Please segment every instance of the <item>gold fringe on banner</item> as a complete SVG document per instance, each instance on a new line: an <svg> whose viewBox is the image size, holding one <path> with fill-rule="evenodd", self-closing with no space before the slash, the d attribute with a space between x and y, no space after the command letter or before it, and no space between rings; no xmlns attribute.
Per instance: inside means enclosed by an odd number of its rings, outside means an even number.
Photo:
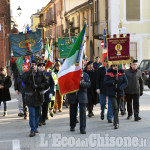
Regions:
<svg viewBox="0 0 150 150"><path fill-rule="evenodd" d="M131 63L131 59L127 60L123 60L117 61L108 61L108 64L111 65L115 65L126 64Z"/></svg>

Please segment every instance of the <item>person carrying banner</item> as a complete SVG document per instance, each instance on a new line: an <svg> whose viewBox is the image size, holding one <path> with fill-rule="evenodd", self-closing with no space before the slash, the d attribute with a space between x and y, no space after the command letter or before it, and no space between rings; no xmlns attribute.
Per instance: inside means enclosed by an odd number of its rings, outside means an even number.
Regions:
<svg viewBox="0 0 150 150"><path fill-rule="evenodd" d="M43 103L44 99L44 89L47 88L48 88L48 82L46 78L42 72L37 69L37 62L34 60L31 61L31 66L30 70L24 73L22 77L22 80L25 85L25 95L24 100L25 98L25 103L27 104L29 112L29 123L31 130L29 136L30 137L32 137L36 135L37 132L38 134L38 129L37 131L39 120L41 107Z"/></svg>
<svg viewBox="0 0 150 150"><path fill-rule="evenodd" d="M119 120L118 115L120 100L121 98L124 94L124 90L127 86L128 82L124 72L124 70L120 69L118 71L118 65L111 65L110 69L108 69L104 78L104 83L106 86L106 94L109 98L111 102L113 111L114 123L114 129L118 129L119 127Z"/></svg>
<svg viewBox="0 0 150 150"><path fill-rule="evenodd" d="M70 131L75 131L76 123L76 117L78 104L79 102L80 116L80 133L82 134L86 134L86 105L88 101L87 96L87 87L88 89L91 85L90 79L88 74L84 72L81 72L81 79L80 84L79 91L69 94L67 94L68 101L70 105Z"/></svg>
<svg viewBox="0 0 150 150"><path fill-rule="evenodd" d="M132 100L133 102L134 116L134 120L137 121L141 120L141 117L139 115L139 97L143 95L143 83L142 74L140 70L136 68L138 67L138 62L137 60L133 60L129 69L126 70L125 73L129 82L128 81L128 85L125 90L127 103L127 107L128 115L127 119L130 120L132 117L133 112L132 111Z"/></svg>

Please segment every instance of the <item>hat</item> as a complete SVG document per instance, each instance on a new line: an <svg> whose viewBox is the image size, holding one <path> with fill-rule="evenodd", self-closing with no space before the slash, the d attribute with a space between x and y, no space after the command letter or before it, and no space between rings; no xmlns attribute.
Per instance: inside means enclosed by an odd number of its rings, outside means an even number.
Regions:
<svg viewBox="0 0 150 150"><path fill-rule="evenodd" d="M108 60L107 56L105 56L104 61L105 62L109 61Z"/></svg>
<svg viewBox="0 0 150 150"><path fill-rule="evenodd" d="M138 60L133 59L132 63L138 63Z"/></svg>
<svg viewBox="0 0 150 150"><path fill-rule="evenodd" d="M94 59L97 59L101 57L98 56Z"/></svg>
<svg viewBox="0 0 150 150"><path fill-rule="evenodd" d="M37 61L36 60L32 60L31 63L35 63L37 66Z"/></svg>
<svg viewBox="0 0 150 150"><path fill-rule="evenodd" d="M45 63L41 62L43 63L40 63L39 62L38 67L41 66L41 67L45 66Z"/></svg>
<svg viewBox="0 0 150 150"><path fill-rule="evenodd" d="M92 61L88 61L87 64L88 65L92 64L93 62Z"/></svg>

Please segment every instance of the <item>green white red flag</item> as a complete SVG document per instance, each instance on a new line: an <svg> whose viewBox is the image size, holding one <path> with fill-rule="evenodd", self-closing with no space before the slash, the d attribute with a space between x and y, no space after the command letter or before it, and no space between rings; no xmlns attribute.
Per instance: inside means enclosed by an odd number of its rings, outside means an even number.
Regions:
<svg viewBox="0 0 150 150"><path fill-rule="evenodd" d="M60 70L58 73L58 83L61 96L62 95L70 93L72 93L78 90L80 85L81 73L82 66L83 50L85 34L86 25L84 25L84 26L78 37L71 50Z"/></svg>
<svg viewBox="0 0 150 150"><path fill-rule="evenodd" d="M50 67L53 63L53 44L51 39L50 47L49 48L49 44L47 40L45 55L45 60L47 60L46 66L45 67L46 69Z"/></svg>

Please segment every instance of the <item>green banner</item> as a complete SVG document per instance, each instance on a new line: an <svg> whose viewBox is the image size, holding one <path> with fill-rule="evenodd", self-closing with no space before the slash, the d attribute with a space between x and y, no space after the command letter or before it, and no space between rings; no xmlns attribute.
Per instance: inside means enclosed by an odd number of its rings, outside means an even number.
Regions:
<svg viewBox="0 0 150 150"><path fill-rule="evenodd" d="M77 38L78 37L69 37L71 38L67 37L62 37L64 38L58 38L58 46L59 50L60 58L66 58L68 55L71 49Z"/></svg>

